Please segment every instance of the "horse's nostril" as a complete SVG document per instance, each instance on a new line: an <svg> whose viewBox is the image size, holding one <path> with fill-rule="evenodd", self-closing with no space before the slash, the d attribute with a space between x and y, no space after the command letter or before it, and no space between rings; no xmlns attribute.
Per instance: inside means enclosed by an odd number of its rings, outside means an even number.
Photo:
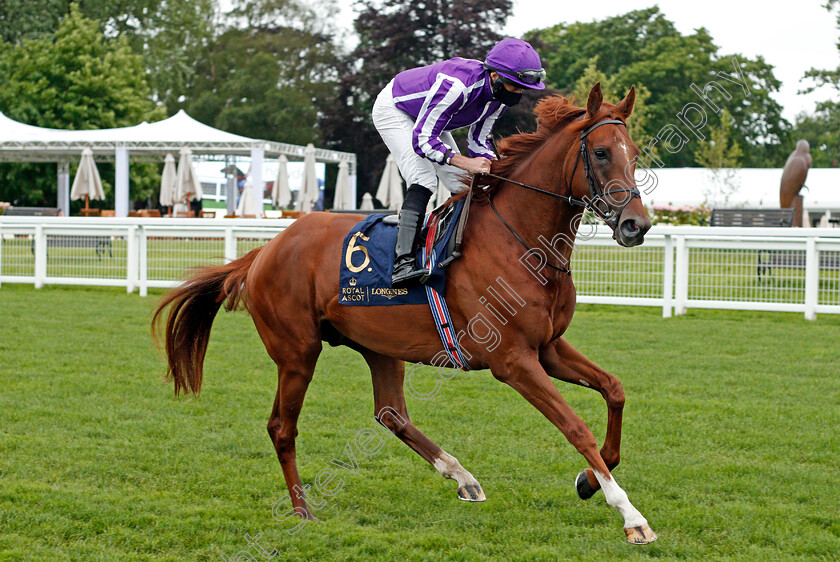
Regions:
<svg viewBox="0 0 840 562"><path fill-rule="evenodd" d="M629 219L622 222L620 226L623 235L629 238L635 237L640 234L641 230L636 221L632 219Z"/></svg>

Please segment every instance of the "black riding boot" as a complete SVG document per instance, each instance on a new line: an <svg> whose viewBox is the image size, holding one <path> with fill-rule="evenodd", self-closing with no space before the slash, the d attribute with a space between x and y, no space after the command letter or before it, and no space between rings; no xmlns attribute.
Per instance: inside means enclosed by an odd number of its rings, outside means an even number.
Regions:
<svg viewBox="0 0 840 562"><path fill-rule="evenodd" d="M426 208L433 192L418 184L413 184L408 188L405 200L400 211L395 251L396 257L392 275L392 288L402 288L425 282L430 273L428 269L417 268L415 256L419 234Z"/></svg>

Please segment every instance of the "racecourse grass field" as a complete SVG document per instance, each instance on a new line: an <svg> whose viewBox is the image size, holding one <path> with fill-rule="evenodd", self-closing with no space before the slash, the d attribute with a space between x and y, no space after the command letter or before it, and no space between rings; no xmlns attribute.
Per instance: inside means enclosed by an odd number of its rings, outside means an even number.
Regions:
<svg viewBox="0 0 840 562"><path fill-rule="evenodd" d="M823 315L815 322L804 321L800 314L698 311L664 321L658 309L580 306L567 336L574 345L622 380L627 397L621 463L614 475L660 536L658 542L642 547L625 544L621 516L606 504L602 492L585 502L578 499L571 483L585 462L556 429L519 395L484 371L457 374L429 400L407 399L413 422L479 478L489 501L479 504L458 501L455 482L443 478L405 445L390 437L376 454L362 455L353 441L360 430L375 427L369 374L361 357L344 348L324 349L300 419L297 458L305 484L334 459L349 463L348 450L354 451L357 472L336 468L344 487L329 497L313 494L320 519L291 534L298 520L277 521L271 507L279 501L278 517L288 510L286 487L265 426L275 392L276 374L247 313L220 313L209 345L202 396L174 399L171 386L162 382L163 360L147 334L157 295L143 298L116 290L2 285L0 295L0 560L221 560L248 549L247 533L281 560L398 560L837 559L840 548L840 351L840 317ZM560 391L602 441L607 408L593 391L557 382ZM429 370L414 381L416 389L432 390L435 374ZM236 560L266 560L253 547Z"/></svg>

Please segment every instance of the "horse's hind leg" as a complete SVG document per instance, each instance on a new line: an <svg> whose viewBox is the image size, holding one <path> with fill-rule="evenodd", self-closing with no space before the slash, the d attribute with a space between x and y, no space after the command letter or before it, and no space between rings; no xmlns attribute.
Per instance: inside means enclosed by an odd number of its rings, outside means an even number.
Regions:
<svg viewBox="0 0 840 562"><path fill-rule="evenodd" d="M602 394L608 406L608 416L606 436L600 453L610 472L619 464L622 420L625 397L621 384L615 376L605 371L596 365L562 338L558 338L540 351L540 362L550 376L571 383L591 388ZM583 499L588 499L601 487L592 469L586 469L577 476L575 483L578 494Z"/></svg>
<svg viewBox="0 0 840 562"><path fill-rule="evenodd" d="M296 514L305 519L316 519L308 505L305 498L305 489L300 478L296 464L295 440L298 433L297 424L305 394L313 374L316 355L310 366L309 362L301 362L285 361L278 366L278 388L271 414L268 422L267 429L276 451Z"/></svg>
<svg viewBox="0 0 840 562"><path fill-rule="evenodd" d="M375 416L378 421L427 461L446 478L455 480L458 485L458 495L460 499L470 501L484 501L486 497L480 485L470 472L463 468L456 458L447 453L428 438L413 425L408 415L403 391L404 365L403 361L380 355L364 349L362 353L371 370L375 403Z"/></svg>
<svg viewBox="0 0 840 562"><path fill-rule="evenodd" d="M297 424L306 391L313 375L318 356L322 348L319 331L316 326L308 326L305 320L299 318L297 324L291 325L260 311L271 309L252 306L252 317L268 353L278 366L278 388L267 427L268 432L276 450L296 515L306 519L316 519L306 501L306 494L296 466L295 440L298 433Z"/></svg>

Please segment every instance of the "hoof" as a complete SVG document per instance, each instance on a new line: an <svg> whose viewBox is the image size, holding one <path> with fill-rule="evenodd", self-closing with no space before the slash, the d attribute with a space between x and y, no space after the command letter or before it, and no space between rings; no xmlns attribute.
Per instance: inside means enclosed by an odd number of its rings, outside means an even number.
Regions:
<svg viewBox="0 0 840 562"><path fill-rule="evenodd" d="M593 486L589 479L587 470L583 470L576 478L575 483L575 487L578 494L581 499L585 500L590 498L598 491L599 487Z"/></svg>
<svg viewBox="0 0 840 562"><path fill-rule="evenodd" d="M486 500L486 497L480 485L477 483L475 484L467 484L458 488L458 493L459 499L466 501L478 502L482 502Z"/></svg>
<svg viewBox="0 0 840 562"><path fill-rule="evenodd" d="M627 537L627 542L637 545L648 544L654 542L658 537L656 533L652 530L648 524L643 524L645 525L624 529Z"/></svg>

